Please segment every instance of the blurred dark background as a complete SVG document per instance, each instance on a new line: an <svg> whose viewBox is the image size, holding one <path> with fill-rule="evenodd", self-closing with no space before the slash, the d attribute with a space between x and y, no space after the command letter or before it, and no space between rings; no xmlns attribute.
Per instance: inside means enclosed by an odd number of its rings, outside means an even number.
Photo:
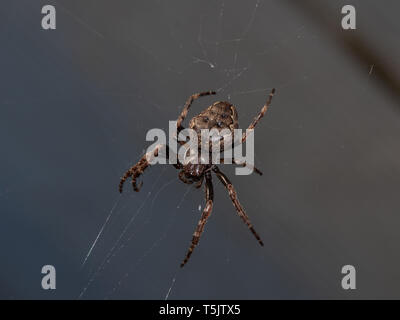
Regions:
<svg viewBox="0 0 400 320"><path fill-rule="evenodd" d="M348 1L295 0L227 1L222 0L192 1L65 0L61 1L3 0L0 5L0 169L0 299L163 299L168 295L168 299L309 299L400 298L399 215L400 152L399 147L400 127L399 1L354 0L351 4L357 9L357 30L346 31L341 28L341 9ZM271 108L256 130L256 165L264 172L263 176L235 176L232 166L223 167L235 184L240 200L265 243L262 249L237 215L226 192L216 179L214 210L200 242L188 264L181 270L179 265L187 250L203 204L204 192L177 181L177 172L171 165L149 168L143 177L144 184L140 193L134 193L128 183L121 197L117 190L119 178L127 168L138 160L149 143L145 141L146 131L152 128L168 129L168 121L176 119L188 95L204 90L219 89L218 97L198 99L189 113L189 118L216 100L228 100L237 106L241 127L246 127L261 108L272 86L278 89ZM46 291L41 288L41 267L48 263L57 269L57 289ZM357 290L346 291L341 288L342 265L353 264L357 271ZM53 4L57 11L57 30L41 29L41 7L46 4Z"/></svg>

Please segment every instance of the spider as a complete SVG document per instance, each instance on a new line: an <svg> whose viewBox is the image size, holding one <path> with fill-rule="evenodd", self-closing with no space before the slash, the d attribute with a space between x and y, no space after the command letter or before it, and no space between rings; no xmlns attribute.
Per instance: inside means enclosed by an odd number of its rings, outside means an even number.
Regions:
<svg viewBox="0 0 400 320"><path fill-rule="evenodd" d="M214 164L197 164L193 164L189 163L185 165L179 162L177 164L173 164L175 168L180 170L178 179L187 184L195 183L195 188L200 188L205 178L205 198L206 204L192 238L191 244L181 265L182 268L188 261L193 251L198 244L206 223L212 211L213 205L213 195L212 172L216 175L227 190L230 198L239 216L248 227L261 246L263 246L263 242L251 223L249 218L240 203L233 185L226 175ZM218 101L213 104L196 116L190 120L189 127L197 132L203 129L209 129L216 128L220 130L227 128L232 132L239 127L238 120L238 114L235 107L231 103ZM126 171L119 183L119 192L122 193L124 182L131 177L133 189L138 192L142 184L137 186L136 182L138 178L150 164L147 159L149 159L153 156L157 156L161 149L165 147L166 151L166 158L168 159L170 150L168 145L159 145L143 156L136 164ZM188 99L182 111L177 120L177 134L184 129L182 123L186 117L193 101L203 96L216 95L216 91L207 91L191 95ZM266 102L262 109L249 126L248 129L254 129L257 124L267 111L270 105L276 89L272 89ZM246 163L241 163L232 158L233 163L245 167ZM241 143L245 141L247 137L246 131L242 136ZM262 175L261 171L254 167L253 168L257 174Z"/></svg>

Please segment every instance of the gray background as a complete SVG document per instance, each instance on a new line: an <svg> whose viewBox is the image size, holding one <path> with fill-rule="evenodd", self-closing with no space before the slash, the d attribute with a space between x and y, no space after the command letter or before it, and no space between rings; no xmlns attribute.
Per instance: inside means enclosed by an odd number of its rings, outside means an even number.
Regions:
<svg viewBox="0 0 400 320"><path fill-rule="evenodd" d="M347 1L282 1L273 0L249 1L135 1L75 0L61 1L2 0L0 12L0 169L0 299L25 299L164 299L169 291L169 299L217 298L221 299L400 298L399 215L400 150L399 73L399 1L351 1L357 10L357 31L341 30L341 8ZM228 99L237 106L241 127L246 127L260 109L271 87L278 88L272 108L256 129L256 165L264 172L263 176L235 176L231 167L224 167L236 186L242 203L266 245L261 248L238 217L223 187L215 180L215 207L199 245L185 268L179 268L200 215L198 208L203 202L203 192L189 187L177 180L177 172L173 167L160 166L149 169L143 177L144 185L140 193L134 193L128 184L120 197L116 188L122 173L141 156L146 147L145 134L151 128L168 128L168 121L176 119L187 97L194 92L221 88L218 97L198 100L191 109L190 117L216 100ZM57 8L57 30L44 32L41 27L41 6L52 3ZM341 267L348 263L357 268L357 290L345 292L341 287ZM55 265L57 272L57 290L41 290L41 267L46 264ZM108 222L87 260L83 262L106 220Z"/></svg>

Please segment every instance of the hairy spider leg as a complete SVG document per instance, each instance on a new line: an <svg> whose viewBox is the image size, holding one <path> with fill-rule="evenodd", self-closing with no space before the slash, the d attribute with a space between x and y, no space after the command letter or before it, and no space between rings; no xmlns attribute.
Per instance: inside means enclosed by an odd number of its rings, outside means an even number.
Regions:
<svg viewBox="0 0 400 320"><path fill-rule="evenodd" d="M205 225L212 211L213 205L213 187L211 174L210 170L205 173L206 184L205 185L206 200L206 204L202 214L195 231L192 238L191 244L185 257L181 264L182 268L188 261L194 249L199 242L201 235L204 230Z"/></svg>
<svg viewBox="0 0 400 320"><path fill-rule="evenodd" d="M195 188L198 189L201 187L204 179L204 176L202 176L199 181L195 184Z"/></svg>
<svg viewBox="0 0 400 320"><path fill-rule="evenodd" d="M182 111L177 120L177 132L179 135L179 132L183 130L182 122L183 122L187 115L190 107L194 100L195 100L202 96L213 95L217 94L216 93L215 91L207 91L205 92L197 93L192 95L188 98Z"/></svg>
<svg viewBox="0 0 400 320"><path fill-rule="evenodd" d="M262 117L264 116L268 109L271 104L273 96L274 96L275 92L275 88L273 88L265 104L258 115L255 117L253 121L249 126L247 130L253 130ZM242 144L247 138L247 131L243 133L242 138Z"/></svg>
<svg viewBox="0 0 400 320"><path fill-rule="evenodd" d="M137 163L125 172L125 173L121 179L119 185L119 192L122 193L123 189L124 182L130 177L132 177L132 186L135 192L139 192L141 187L143 183L141 182L138 187L136 183L137 178L141 175L150 164L147 159L151 159L155 156L158 156L159 151L164 147L166 147L166 159L169 160L169 155L170 149L168 145L158 145L151 151L147 153L140 159L138 163ZM172 165L177 169L181 169L182 165L179 163Z"/></svg>
<svg viewBox="0 0 400 320"><path fill-rule="evenodd" d="M243 221L248 227L258 241L262 246L264 245L260 237L256 231L251 223L249 218L245 212L238 199L237 194L232 184L225 174L221 172L217 166L214 166L212 170L214 171L219 179L226 188L228 191L230 197L236 209L238 214Z"/></svg>
<svg viewBox="0 0 400 320"><path fill-rule="evenodd" d="M193 182L193 181L185 177L185 175L184 171L180 171L178 175L179 178L183 183L188 184L192 184Z"/></svg>

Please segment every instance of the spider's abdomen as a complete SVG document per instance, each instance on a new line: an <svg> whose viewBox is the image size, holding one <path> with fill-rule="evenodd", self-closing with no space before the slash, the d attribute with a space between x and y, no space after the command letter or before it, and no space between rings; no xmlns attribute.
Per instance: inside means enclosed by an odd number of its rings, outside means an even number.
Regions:
<svg viewBox="0 0 400 320"><path fill-rule="evenodd" d="M236 109L233 105L228 102L221 102L219 101L214 103L209 107L193 118L192 118L190 122L189 127L197 132L198 138L199 148L201 148L201 130L206 129L210 130L212 129L216 129L220 132L224 129L228 129L233 139L234 129L238 129L239 126L238 121L238 115ZM224 148L224 141L220 139L220 150L222 151ZM209 143L210 151L212 147L212 142Z"/></svg>
<svg viewBox="0 0 400 320"><path fill-rule="evenodd" d="M203 111L198 115L191 119L190 124L190 128L199 131L202 129L210 129L215 128L219 130L228 129L232 131L238 128L238 115L236 109L233 105L228 102L222 102L218 101Z"/></svg>

